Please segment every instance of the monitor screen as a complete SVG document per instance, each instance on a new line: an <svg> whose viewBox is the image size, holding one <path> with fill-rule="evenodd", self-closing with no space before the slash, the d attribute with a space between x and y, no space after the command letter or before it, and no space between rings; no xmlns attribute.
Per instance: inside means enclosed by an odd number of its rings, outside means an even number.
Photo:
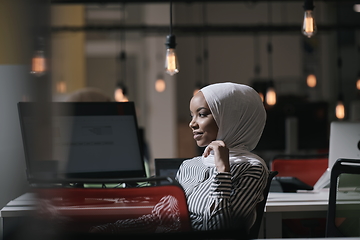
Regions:
<svg viewBox="0 0 360 240"><path fill-rule="evenodd" d="M324 102L309 102L293 101L279 98L279 102L275 106L266 109L267 111L267 118L265 127L261 138L255 150L286 150L286 122L288 118L296 118L297 122L297 137L296 141L298 150L324 149L328 149L329 137L328 108L328 104Z"/></svg>
<svg viewBox="0 0 360 240"><path fill-rule="evenodd" d="M330 133L329 154L329 163L328 167L331 169L336 161L336 160L340 158L353 159L359 159L360 163L360 122L335 121L331 123Z"/></svg>
<svg viewBox="0 0 360 240"><path fill-rule="evenodd" d="M45 117L39 116L39 104L22 102L18 105L26 159L28 178L68 178L133 178L146 176L139 136L134 104L130 102L122 103L114 102L88 103L51 103L49 107L51 112L46 122ZM47 140L44 149L39 148L39 142L44 141L43 134Z"/></svg>
<svg viewBox="0 0 360 240"><path fill-rule="evenodd" d="M170 177L175 178L176 175L179 168L182 163L186 158L156 158L154 159L155 165L155 170L156 176L166 176Z"/></svg>

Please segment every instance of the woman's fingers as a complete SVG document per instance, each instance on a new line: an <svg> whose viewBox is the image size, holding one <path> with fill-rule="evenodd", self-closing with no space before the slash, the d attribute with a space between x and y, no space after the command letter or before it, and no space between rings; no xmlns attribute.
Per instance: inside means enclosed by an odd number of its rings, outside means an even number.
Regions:
<svg viewBox="0 0 360 240"><path fill-rule="evenodd" d="M210 156L209 155L212 149L210 148L212 147L207 146L204 151L203 154L204 157Z"/></svg>
<svg viewBox="0 0 360 240"><path fill-rule="evenodd" d="M220 140L216 140L218 141L214 141L209 144L205 149L203 153L203 156L206 157L210 155L211 151L213 151L215 156L218 153L220 148L226 148L226 146L224 142Z"/></svg>

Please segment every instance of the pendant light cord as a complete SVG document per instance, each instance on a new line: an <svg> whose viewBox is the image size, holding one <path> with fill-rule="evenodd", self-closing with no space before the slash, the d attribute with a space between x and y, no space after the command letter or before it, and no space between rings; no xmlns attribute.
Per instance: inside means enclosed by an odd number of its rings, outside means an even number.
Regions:
<svg viewBox="0 0 360 240"><path fill-rule="evenodd" d="M173 31L172 30L172 23L173 25L172 20L172 1L170 1L170 34L171 36Z"/></svg>
<svg viewBox="0 0 360 240"><path fill-rule="evenodd" d="M338 57L337 61L338 73L338 81L339 95L342 95L342 85L341 81L342 75L342 61L340 49L340 44L339 42L338 49Z"/></svg>
<svg viewBox="0 0 360 240"><path fill-rule="evenodd" d="M125 27L125 4L123 4L122 7L122 26L123 30L121 32L121 37L120 42L121 40L121 45L120 60L122 77L121 81L125 84L126 80L126 53L125 49L126 47L125 42L126 44Z"/></svg>
<svg viewBox="0 0 360 240"><path fill-rule="evenodd" d="M260 54L259 41L259 37L257 31L254 36L254 71L255 77L259 77L261 71L260 60Z"/></svg>
<svg viewBox="0 0 360 240"><path fill-rule="evenodd" d="M208 80L208 70L209 72L208 61L209 54L208 51L208 38L206 33L204 33L203 36L203 57L204 63L203 67L204 73L203 75L204 79L204 85L207 85L209 81ZM207 14L206 3L203 3L202 6L202 13L203 25L206 29L207 25Z"/></svg>
<svg viewBox="0 0 360 240"><path fill-rule="evenodd" d="M268 57L268 65L269 77L271 81L273 77L272 66L272 49L273 51L272 42L272 37L271 30L268 34L268 43L267 47ZM269 1L268 6L268 20L270 27L272 24L272 13L271 4Z"/></svg>
<svg viewBox="0 0 360 240"><path fill-rule="evenodd" d="M342 76L342 66L341 49L341 39L340 41L341 35L340 37L340 32L337 32L337 45L338 45L337 49L337 53L338 59L337 58L338 76L338 94L341 99L342 97L342 80L341 82ZM339 12L339 7L337 4L337 10L336 15L338 24L340 23Z"/></svg>

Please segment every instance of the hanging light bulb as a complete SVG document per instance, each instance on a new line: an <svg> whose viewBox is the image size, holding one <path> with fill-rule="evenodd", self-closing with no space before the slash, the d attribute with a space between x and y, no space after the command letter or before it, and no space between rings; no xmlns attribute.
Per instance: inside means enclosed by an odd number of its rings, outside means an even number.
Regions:
<svg viewBox="0 0 360 240"><path fill-rule="evenodd" d="M162 76L160 75L158 75L157 80L155 82L155 90L158 92L164 92L166 88L166 84Z"/></svg>
<svg viewBox="0 0 360 240"><path fill-rule="evenodd" d="M314 17L313 12L314 7L313 2L312 0L305 0L304 4L304 8L305 12L304 13L304 19L303 23L302 32L305 36L309 37L309 38L315 35L317 31L317 28Z"/></svg>
<svg viewBox="0 0 360 240"><path fill-rule="evenodd" d="M174 35L168 35L166 44L167 46L165 62L165 67L166 73L167 73L172 76L177 73L179 72L179 66L177 57L175 49L176 44Z"/></svg>
<svg viewBox="0 0 360 240"><path fill-rule="evenodd" d="M32 60L31 68L31 72L30 73L38 77L39 77L45 74L46 70L46 61L44 49L44 43L42 38L38 38L36 44L37 45Z"/></svg>
<svg viewBox="0 0 360 240"><path fill-rule="evenodd" d="M114 93L114 97L116 102L127 102L129 101L127 97L127 89L125 85L126 84L124 84L120 82L118 84L117 82L116 88Z"/></svg>
<svg viewBox="0 0 360 240"><path fill-rule="evenodd" d="M60 81L56 83L56 91L59 93L65 93L67 91L67 87L65 81Z"/></svg>
<svg viewBox="0 0 360 240"><path fill-rule="evenodd" d="M125 94L124 93L123 89L116 89L115 92L115 100L118 102L127 102L129 101Z"/></svg>
<svg viewBox="0 0 360 240"><path fill-rule="evenodd" d="M338 100L335 110L335 113L337 118L340 119L340 120L345 118L345 107L343 102L343 98L340 94Z"/></svg>
<svg viewBox="0 0 360 240"><path fill-rule="evenodd" d="M311 88L314 88L316 86L317 82L316 76L314 74L310 74L307 76L306 83L307 81L307 86Z"/></svg>
<svg viewBox="0 0 360 240"><path fill-rule="evenodd" d="M36 51L32 59L32 64L31 73L37 76L41 76L45 74L46 68L46 63L44 51L39 50L37 51Z"/></svg>
<svg viewBox="0 0 360 240"><path fill-rule="evenodd" d="M269 87L266 94L266 103L270 106L272 106L276 104L276 93L274 87Z"/></svg>
<svg viewBox="0 0 360 240"><path fill-rule="evenodd" d="M157 79L155 83L155 88L157 92L164 92L166 88L166 84L164 80L162 79Z"/></svg>
<svg viewBox="0 0 360 240"><path fill-rule="evenodd" d="M128 96L128 91L126 83L127 75L126 71L127 67L126 66L127 62L126 45L126 37L125 30L119 32L120 48L120 53L117 55L116 60L119 64L118 73L120 76L120 80L116 82L114 93L114 98L116 102L127 102L129 101ZM126 16L125 8L125 4L123 4L123 5L120 9L120 14L121 24L124 28L125 26L125 14Z"/></svg>
<svg viewBox="0 0 360 240"><path fill-rule="evenodd" d="M175 35L172 34L172 2L170 2L170 33L167 37L167 40L165 44L167 47L165 61L165 67L166 73L167 73L172 76L177 73L179 72L179 66L175 49L176 44Z"/></svg>
<svg viewBox="0 0 360 240"><path fill-rule="evenodd" d="M357 90L360 90L360 75L359 75L357 80L356 85Z"/></svg>
<svg viewBox="0 0 360 240"><path fill-rule="evenodd" d="M265 101L267 105L272 106L276 104L277 99L275 90L273 81L271 80L269 83L266 93L265 97Z"/></svg>

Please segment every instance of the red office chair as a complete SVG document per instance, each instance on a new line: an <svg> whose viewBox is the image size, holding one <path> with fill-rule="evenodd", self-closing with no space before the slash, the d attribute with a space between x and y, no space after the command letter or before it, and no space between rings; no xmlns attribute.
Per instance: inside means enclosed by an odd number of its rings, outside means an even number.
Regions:
<svg viewBox="0 0 360 240"><path fill-rule="evenodd" d="M314 185L326 170L328 166L328 154L318 154L314 155L281 155L275 156L270 164L272 171L278 171L277 179L283 187L284 192L294 192L297 190L311 190ZM326 220L325 218L317 218L313 219L289 219L283 220L284 228L288 231L290 236L301 237L323 237ZM300 183L286 182L282 179L287 177L294 177L302 182L298 182Z"/></svg>
<svg viewBox="0 0 360 240"><path fill-rule="evenodd" d="M186 232L191 230L189 217L185 195L181 186L174 182L164 185L164 180L169 178L157 178L159 184L161 179L162 185L154 185L139 187L117 188L75 188L65 187L39 188L34 191L38 194L39 200L39 210L36 215L36 219L40 219L40 222L46 223L52 231L63 233L85 233L94 232L108 234L114 233L119 234L151 234L157 232ZM145 182L143 178L138 180Z"/></svg>
<svg viewBox="0 0 360 240"><path fill-rule="evenodd" d="M322 154L320 155L279 155L274 157L271 163L271 170L280 172L276 177L295 177L306 184L310 186L314 186L317 181L322 175L326 170L328 166L328 154Z"/></svg>

